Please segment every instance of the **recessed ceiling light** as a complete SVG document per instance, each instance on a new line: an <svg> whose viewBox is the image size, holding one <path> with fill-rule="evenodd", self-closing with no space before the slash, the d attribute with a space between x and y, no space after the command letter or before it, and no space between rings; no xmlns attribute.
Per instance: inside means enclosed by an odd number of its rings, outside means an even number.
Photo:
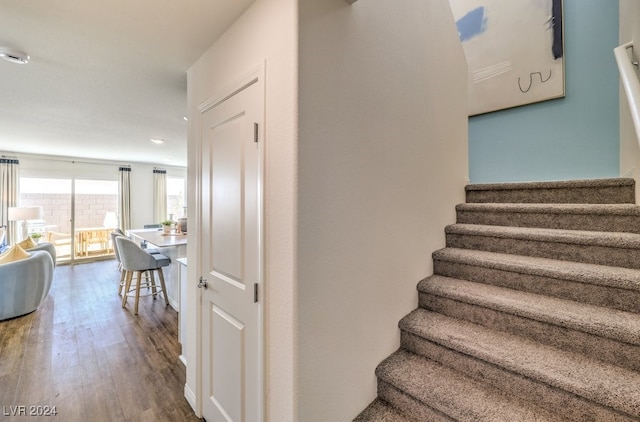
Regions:
<svg viewBox="0 0 640 422"><path fill-rule="evenodd" d="M187 116L184 116L183 119L188 122L189 120Z"/></svg>
<svg viewBox="0 0 640 422"><path fill-rule="evenodd" d="M30 56L23 52L2 47L0 47L0 57L7 61L14 63L21 64L25 64L29 62Z"/></svg>
<svg viewBox="0 0 640 422"><path fill-rule="evenodd" d="M165 141L161 139L155 138L151 138L150 141L156 144L163 144Z"/></svg>

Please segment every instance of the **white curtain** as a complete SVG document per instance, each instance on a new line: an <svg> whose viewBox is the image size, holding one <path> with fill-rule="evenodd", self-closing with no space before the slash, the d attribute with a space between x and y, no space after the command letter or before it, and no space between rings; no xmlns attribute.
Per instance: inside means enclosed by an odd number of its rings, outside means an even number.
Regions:
<svg viewBox="0 0 640 422"><path fill-rule="evenodd" d="M17 232L17 222L8 222L8 208L18 206L19 196L19 161L16 159L0 158L0 226L7 225L7 244L15 243L18 239Z"/></svg>
<svg viewBox="0 0 640 422"><path fill-rule="evenodd" d="M119 228L124 231L131 229L131 194L130 179L131 167L119 167L119 184L118 207L118 214Z"/></svg>
<svg viewBox="0 0 640 422"><path fill-rule="evenodd" d="M154 179L154 204L153 208L154 212L154 225L168 219L167 210L167 199L166 176L166 170L158 169L153 169Z"/></svg>

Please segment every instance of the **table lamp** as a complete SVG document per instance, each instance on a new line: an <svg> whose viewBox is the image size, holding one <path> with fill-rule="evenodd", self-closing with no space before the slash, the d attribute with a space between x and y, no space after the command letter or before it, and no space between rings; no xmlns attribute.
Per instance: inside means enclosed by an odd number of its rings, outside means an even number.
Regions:
<svg viewBox="0 0 640 422"><path fill-rule="evenodd" d="M114 212L106 212L103 222L103 227L110 228L116 228L118 225L118 221L117 214Z"/></svg>
<svg viewBox="0 0 640 422"><path fill-rule="evenodd" d="M17 221L21 222L22 226L22 239L25 239L28 235L28 230L26 222L33 220L41 220L43 215L42 207L38 206L34 206L30 207L8 207L8 221Z"/></svg>

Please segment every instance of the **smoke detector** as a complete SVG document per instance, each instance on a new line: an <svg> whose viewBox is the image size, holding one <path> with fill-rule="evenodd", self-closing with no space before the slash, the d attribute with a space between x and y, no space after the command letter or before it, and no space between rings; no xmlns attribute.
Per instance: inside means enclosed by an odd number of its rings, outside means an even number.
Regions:
<svg viewBox="0 0 640 422"><path fill-rule="evenodd" d="M30 56L23 52L2 47L0 47L0 57L10 62L20 64L25 64L29 62Z"/></svg>

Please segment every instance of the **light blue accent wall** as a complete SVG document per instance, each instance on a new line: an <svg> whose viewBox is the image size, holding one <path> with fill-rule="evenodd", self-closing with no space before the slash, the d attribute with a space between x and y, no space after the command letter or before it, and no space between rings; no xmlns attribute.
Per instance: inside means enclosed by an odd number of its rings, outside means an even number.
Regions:
<svg viewBox="0 0 640 422"><path fill-rule="evenodd" d="M598 0L564 0L565 68L565 91L566 97L469 118L469 174L472 183L558 180L615 177L619 176L619 136L618 73L612 49L618 45L618 2Z"/></svg>

